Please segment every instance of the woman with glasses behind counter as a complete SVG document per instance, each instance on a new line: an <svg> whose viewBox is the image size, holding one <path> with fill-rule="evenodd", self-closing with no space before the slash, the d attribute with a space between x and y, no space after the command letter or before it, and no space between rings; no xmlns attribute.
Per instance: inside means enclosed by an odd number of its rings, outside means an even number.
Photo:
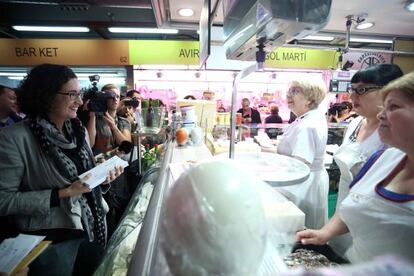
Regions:
<svg viewBox="0 0 414 276"><path fill-rule="evenodd" d="M329 184L328 175L324 167L324 158L327 139L327 121L324 114L326 110L318 109L325 97L326 93L326 86L320 79L319 81L310 79L293 81L287 93L287 101L289 109L297 116L296 120L289 125L285 130L277 149L278 153L296 158L306 163L310 168L311 172L309 177L305 182L295 185L278 188L278 190L299 207L305 214L305 225L308 227L319 227L325 224L328 218L327 211L327 203Z"/></svg>
<svg viewBox="0 0 414 276"><path fill-rule="evenodd" d="M355 112L360 116L351 121L344 136L343 142L339 149L334 153L334 159L340 170L340 180L338 186L338 192L337 207L347 195L349 191L349 185L355 176L369 157L377 150L384 145L380 140L378 133L378 129L379 121L377 117L382 103L380 89L391 81L403 76L401 69L397 65L389 64L380 64L363 69L355 73L351 80L350 98L353 104ZM338 237L329 243L338 254L343 255L352 243L349 233Z"/></svg>
<svg viewBox="0 0 414 276"><path fill-rule="evenodd" d="M413 142L414 138L414 71L386 85L382 90L383 108L378 115L379 120L378 133L382 142L391 146L391 148L379 150L370 157L350 185L350 190L348 195L341 203L332 219L320 230L305 230L297 233L297 239L304 244L322 245L334 237L349 232L353 238L353 243L346 253L346 257L353 263L368 261L379 255L396 254L413 262L414 258L414 148Z"/></svg>

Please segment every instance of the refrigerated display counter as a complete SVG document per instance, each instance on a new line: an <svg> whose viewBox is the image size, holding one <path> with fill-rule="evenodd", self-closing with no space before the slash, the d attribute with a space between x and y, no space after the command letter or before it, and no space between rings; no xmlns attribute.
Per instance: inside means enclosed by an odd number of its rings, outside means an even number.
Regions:
<svg viewBox="0 0 414 276"><path fill-rule="evenodd" d="M143 185L140 192L136 192L126 213L119 227L110 240L103 264L94 275L171 275L160 242L161 220L163 205L167 191L182 172L189 167L203 160L214 158L206 146L188 146L180 147L173 141L167 141L165 153L160 167L151 169L143 178ZM286 268L281 257L281 253L288 254L293 246L295 232L304 227L304 215L297 207L279 194L278 204L273 206L267 206L264 211L269 216L269 223L273 225L267 240L265 255L258 275L265 275L274 274ZM137 205L145 206L145 202L149 205L138 213L144 216L137 215ZM288 233L282 229L289 229ZM144 184L149 181L153 184Z"/></svg>

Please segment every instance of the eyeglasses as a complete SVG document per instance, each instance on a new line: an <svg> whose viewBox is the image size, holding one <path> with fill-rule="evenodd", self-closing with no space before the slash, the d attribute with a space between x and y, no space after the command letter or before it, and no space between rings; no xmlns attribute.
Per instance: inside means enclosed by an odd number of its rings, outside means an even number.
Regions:
<svg viewBox="0 0 414 276"><path fill-rule="evenodd" d="M72 91L68 91L70 92L60 92L56 93L59 94L69 96L69 99L72 100L81 99L83 94L80 92Z"/></svg>
<svg viewBox="0 0 414 276"><path fill-rule="evenodd" d="M384 87L382 86L368 86L364 87L360 87L356 88L349 87L348 89L348 93L355 93L359 95L361 95L378 90L379 90Z"/></svg>
<svg viewBox="0 0 414 276"><path fill-rule="evenodd" d="M297 94L302 93L302 89L299 87L291 87L287 92L287 94L292 96Z"/></svg>

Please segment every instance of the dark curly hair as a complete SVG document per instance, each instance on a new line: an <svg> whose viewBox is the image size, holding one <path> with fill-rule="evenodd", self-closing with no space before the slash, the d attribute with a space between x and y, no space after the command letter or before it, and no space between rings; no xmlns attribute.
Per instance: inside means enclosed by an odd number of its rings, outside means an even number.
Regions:
<svg viewBox="0 0 414 276"><path fill-rule="evenodd" d="M73 71L68 67L64 65L46 64L35 66L20 84L17 95L17 100L22 112L26 114L30 118L39 117L45 118L49 112L57 93L61 90L62 86L70 80L77 77Z"/></svg>

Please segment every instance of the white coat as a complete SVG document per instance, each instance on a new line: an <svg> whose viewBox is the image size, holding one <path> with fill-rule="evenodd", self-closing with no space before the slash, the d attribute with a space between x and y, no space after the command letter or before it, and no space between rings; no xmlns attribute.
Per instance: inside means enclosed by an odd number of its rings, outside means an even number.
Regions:
<svg viewBox="0 0 414 276"><path fill-rule="evenodd" d="M395 148L389 148L384 152L370 168L364 176L351 188L349 194L342 202L339 209L339 215L348 227L353 240L352 246L348 250L346 254L347 257L352 263L368 261L377 256L387 254L396 254L404 257L414 262L414 196L399 194L390 191L381 185L381 183L405 157L406 154Z"/></svg>
<svg viewBox="0 0 414 276"><path fill-rule="evenodd" d="M324 167L324 159L327 140L327 121L323 113L317 110L311 110L298 118L290 125L286 128L277 149L279 154L295 157L306 161L310 167L310 176L305 182L295 185L278 188L278 190L299 207L305 214L305 225L309 228L317 229L323 226L327 221L328 205L327 200L329 188L329 180L328 175Z"/></svg>
<svg viewBox="0 0 414 276"><path fill-rule="evenodd" d="M335 153L334 155L334 159L340 170L341 175L338 186L338 198L336 207L338 208L340 204L349 192L349 186L355 176L359 171L363 165L374 152L385 145L380 140L377 129L368 137L360 143L352 140L351 136L357 135L358 130L364 119L363 117L358 117L351 121L344 136L343 143ZM351 236L348 233L337 237L329 242L330 246L340 255L344 255L346 251L350 246L352 242Z"/></svg>

